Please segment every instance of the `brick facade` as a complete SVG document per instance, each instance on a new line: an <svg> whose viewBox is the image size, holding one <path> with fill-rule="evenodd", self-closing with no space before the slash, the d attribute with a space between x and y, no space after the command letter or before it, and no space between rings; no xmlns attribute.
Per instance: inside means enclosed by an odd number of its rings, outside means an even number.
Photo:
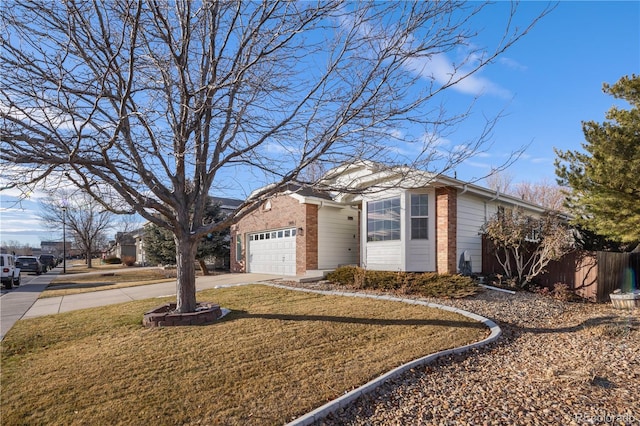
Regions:
<svg viewBox="0 0 640 426"><path fill-rule="evenodd" d="M436 188L436 271L439 273L457 273L457 268L456 256L457 248L457 189L450 187Z"/></svg>
<svg viewBox="0 0 640 426"><path fill-rule="evenodd" d="M272 197L268 202L271 208L267 208L266 202L255 211L241 219L231 227L231 257L230 268L232 272L246 272L246 259L247 235L256 232L286 228L297 228L296 243L296 274L303 274L308 270L317 269L318 261L318 207L310 204L302 204L294 198L286 195L280 195ZM242 260L237 262L236 251L238 238L242 238Z"/></svg>

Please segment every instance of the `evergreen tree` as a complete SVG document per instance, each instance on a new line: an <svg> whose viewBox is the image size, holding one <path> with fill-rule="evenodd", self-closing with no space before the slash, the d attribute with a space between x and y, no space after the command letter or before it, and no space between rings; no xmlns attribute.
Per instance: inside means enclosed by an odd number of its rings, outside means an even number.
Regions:
<svg viewBox="0 0 640 426"><path fill-rule="evenodd" d="M176 260L175 243L172 234L167 230L159 227L153 224L145 225L144 237L145 253L148 260L153 264L174 264Z"/></svg>
<svg viewBox="0 0 640 426"><path fill-rule="evenodd" d="M145 229L145 249L147 257L152 263L167 264L176 264L176 246L173 235L169 230L161 228L153 224L149 224ZM205 259L209 257L224 257L229 255L230 251L229 228L223 230L206 234L199 243L197 248L196 259L199 263L203 274L208 275L205 263ZM213 223L223 220L224 216L219 205L214 203L210 199L207 203L204 218L205 223Z"/></svg>
<svg viewBox="0 0 640 426"><path fill-rule="evenodd" d="M606 115L607 122L599 123L591 121L582 122L586 143L581 144L586 152L555 150L558 157L555 164L558 181L561 185L570 187L572 191L567 197L566 206L574 216L574 224L615 241L634 244L640 240L640 76L623 77L613 85L604 84L603 91L619 99L625 100L630 103L632 109L626 110L613 106Z"/></svg>

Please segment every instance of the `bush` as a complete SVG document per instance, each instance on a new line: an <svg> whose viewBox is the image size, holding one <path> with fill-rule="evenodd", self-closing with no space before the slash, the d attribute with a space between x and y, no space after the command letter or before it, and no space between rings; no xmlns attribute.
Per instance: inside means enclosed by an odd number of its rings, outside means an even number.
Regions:
<svg viewBox="0 0 640 426"><path fill-rule="evenodd" d="M104 258L104 263L109 264L121 264L122 262L120 258L118 257L112 256L114 257L109 257L105 259Z"/></svg>
<svg viewBox="0 0 640 426"><path fill-rule="evenodd" d="M428 297L437 297L460 298L472 295L479 291L477 284L469 277L457 275L430 273L395 272L387 271L373 271L353 266L345 266L337 269L327 275L327 279L333 283L359 289L377 290L399 292L405 294L413 294Z"/></svg>
<svg viewBox="0 0 640 426"><path fill-rule="evenodd" d="M530 290L542 296L550 297L561 302L567 302L576 299L576 296L570 285L560 282L558 282L553 284L551 288L547 287L532 287Z"/></svg>
<svg viewBox="0 0 640 426"><path fill-rule="evenodd" d="M334 271L330 272L327 276L328 280L339 284L351 286L355 285L355 275L357 271L363 269L355 266L344 266L338 268Z"/></svg>
<svg viewBox="0 0 640 426"><path fill-rule="evenodd" d="M129 267L133 266L135 263L135 257L131 256L123 256L122 261L123 264Z"/></svg>
<svg viewBox="0 0 640 426"><path fill-rule="evenodd" d="M562 302L566 302L572 300L573 292L568 284L560 282L553 284L553 289L552 294L555 299Z"/></svg>

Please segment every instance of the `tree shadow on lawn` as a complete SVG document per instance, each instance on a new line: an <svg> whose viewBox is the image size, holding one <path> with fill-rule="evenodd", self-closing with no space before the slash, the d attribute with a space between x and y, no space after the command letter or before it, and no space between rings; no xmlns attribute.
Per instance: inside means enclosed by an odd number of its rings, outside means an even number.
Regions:
<svg viewBox="0 0 640 426"><path fill-rule="evenodd" d="M573 326L547 327L526 327L506 322L499 321L498 323L501 327L506 326L515 332L516 336L526 333L540 334L573 333L592 328L603 326L610 326L614 327L626 325L631 328L636 329L640 327L640 320L636 318L630 318L626 319L620 316L606 315L587 319Z"/></svg>
<svg viewBox="0 0 640 426"><path fill-rule="evenodd" d="M386 319L366 318L320 315L271 314L267 313L251 313L241 310L232 310L228 316L229 320L253 318L272 320L289 321L335 322L337 323L388 326L427 326L450 327L481 329L488 329L484 324L471 320L469 322L452 320L430 319Z"/></svg>

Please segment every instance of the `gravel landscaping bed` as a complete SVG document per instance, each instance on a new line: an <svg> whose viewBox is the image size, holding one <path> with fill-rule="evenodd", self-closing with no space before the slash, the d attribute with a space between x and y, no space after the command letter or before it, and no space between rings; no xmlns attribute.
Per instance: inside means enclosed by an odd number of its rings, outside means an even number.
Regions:
<svg viewBox="0 0 640 426"><path fill-rule="evenodd" d="M598 424L640 425L640 310L616 310L610 305L562 302L532 293L519 292L514 295L488 290L471 298L461 300L425 299L470 311L496 321L503 330L503 336L493 345L467 354L444 358L428 366L407 373L317 424L326 425L584 425ZM335 286L325 284L289 284L327 290L339 290Z"/></svg>

